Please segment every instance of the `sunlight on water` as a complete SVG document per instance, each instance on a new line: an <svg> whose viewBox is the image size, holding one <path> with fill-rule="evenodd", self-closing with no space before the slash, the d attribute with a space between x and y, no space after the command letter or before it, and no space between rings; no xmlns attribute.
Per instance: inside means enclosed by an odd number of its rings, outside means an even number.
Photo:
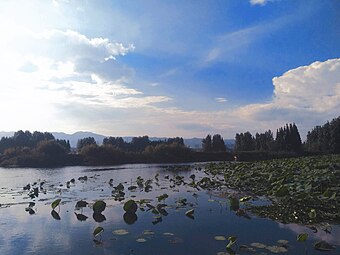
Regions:
<svg viewBox="0 0 340 255"><path fill-rule="evenodd" d="M196 178L205 176L204 171L199 171L193 167L188 170L160 165L147 165L126 165L119 167L106 168L70 167L55 169L0 169L0 255L27 254L215 254L226 251L227 240L221 241L214 240L216 236L237 236L238 240L235 248L239 254L247 254L240 247L245 244L248 248L254 243L262 243L268 246L278 246L277 241L283 239L288 241L286 254L319 254L312 246L314 242L321 239L340 246L340 226L332 226L332 231L328 234L320 229L316 234L307 227L294 224L283 224L253 216L247 217L238 216L231 209L227 196L231 191L226 189L218 191L200 190L184 185L171 186L169 179L175 179L179 174L187 182L194 173ZM146 207L143 211L137 210L137 218L129 222L124 219L123 203L132 197L134 200L151 199L152 206L161 203L167 204L165 208L167 214L159 218ZM144 180L153 179L151 192L131 191L126 189L131 185L136 185L137 176L141 176ZM44 182L37 198L30 198L22 187L35 182L39 185ZM113 199L112 188L120 183L125 186L125 200L120 202ZM91 207L96 200L104 200L107 206L100 216L95 216ZM303 232L308 232L310 236L306 245L296 242L296 235ZM56 198L61 198L61 204L55 210L55 215L51 214L51 204ZM94 240L92 233L97 226L104 227L104 232ZM76 201L86 200L90 207L75 209ZM194 209L194 219L189 218L184 213L190 209ZM255 248L259 254L271 254L267 249ZM170 196L159 203L156 198L166 193ZM182 199L187 199L185 207L177 202ZM87 181L79 181L78 178L87 175ZM338 249L326 254L340 254ZM74 177L76 183L65 184ZM35 202L30 208L35 212L28 210L29 202ZM113 178L113 185L109 185L109 180ZM114 233L124 233L125 229L125 235Z"/></svg>

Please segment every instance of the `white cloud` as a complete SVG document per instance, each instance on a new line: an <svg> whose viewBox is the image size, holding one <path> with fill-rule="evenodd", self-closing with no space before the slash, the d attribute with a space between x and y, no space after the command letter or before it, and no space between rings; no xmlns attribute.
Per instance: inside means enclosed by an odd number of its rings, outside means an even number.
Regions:
<svg viewBox="0 0 340 255"><path fill-rule="evenodd" d="M263 121L278 126L286 122L297 122L305 131L315 125L320 124L339 115L340 103L340 59L332 59L322 62L317 61L307 66L302 66L291 70L278 77L273 78L274 91L273 98L270 102L262 104L253 104L242 107L234 111L233 115L244 120Z"/></svg>
<svg viewBox="0 0 340 255"><path fill-rule="evenodd" d="M250 0L250 4L253 5L264 5L269 1L267 0Z"/></svg>
<svg viewBox="0 0 340 255"><path fill-rule="evenodd" d="M218 97L219 98L215 98L215 101L219 103L224 103L228 101L226 98Z"/></svg>

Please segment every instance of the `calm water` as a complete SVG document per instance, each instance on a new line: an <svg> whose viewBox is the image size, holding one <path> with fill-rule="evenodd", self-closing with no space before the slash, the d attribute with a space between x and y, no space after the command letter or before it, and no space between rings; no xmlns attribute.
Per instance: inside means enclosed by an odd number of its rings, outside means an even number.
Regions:
<svg viewBox="0 0 340 255"><path fill-rule="evenodd" d="M198 191L187 185L172 187L169 180L177 175L183 176L185 181L189 182L191 173L197 176L205 176L204 172L196 169L194 165L188 170L181 171L161 165L147 165L126 165L105 169L85 167L70 167L55 169L0 169L0 254L103 254L215 254L226 251L225 247L228 241L216 241L214 236L237 236L238 240L234 248L237 254L248 254L239 249L240 245L246 245L250 247L252 243L257 242L270 246L278 245L277 241L283 239L288 241L288 250L285 254L340 254L340 226L333 226L330 234L320 229L314 234L308 227L292 224L282 224L250 215L251 219L237 216L230 208L227 196L231 191L224 189L220 192L214 192L203 190ZM123 218L123 202L114 201L112 194L113 188L107 183L113 178L113 186L124 183L126 201L132 196L134 200L145 199L153 199L149 204L158 205L157 196L166 193L170 196L160 203L166 203L167 216L163 216L160 223L151 211L137 211L137 220L132 224L127 224ZM85 200L91 204L97 200L104 200L107 206L101 217L94 217L91 207L75 210L75 203L80 200ZM134 192L126 190L129 185L136 185L137 176L141 176L144 180L153 179L151 192L142 192L138 189ZM37 198L31 199L23 187L36 181L38 186L43 180L45 193L41 192ZM313 249L313 243L319 240L324 240L338 246L334 252L319 252ZM62 199L61 205L56 210L60 219L53 218L51 214L51 202L58 198ZM296 242L297 233L309 232L309 239L305 244ZM104 228L102 235L94 242L92 232L98 225ZM32 209L35 213L31 215L25 210L30 202L36 202ZM266 249L257 248L255 254L273 254ZM194 207L194 219L185 216L185 212ZM127 235L117 235L112 232L121 229L127 231ZM185 197L188 205L181 207L177 202ZM84 221L79 221L74 213L89 217ZM65 183L73 178L77 181L68 188ZM88 181L80 182L77 177L88 176ZM153 178L159 173L158 182Z"/></svg>

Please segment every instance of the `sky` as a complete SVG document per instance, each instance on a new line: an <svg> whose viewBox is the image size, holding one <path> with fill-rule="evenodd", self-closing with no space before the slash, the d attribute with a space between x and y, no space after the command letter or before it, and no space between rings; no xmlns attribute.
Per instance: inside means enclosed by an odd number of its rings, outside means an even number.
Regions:
<svg viewBox="0 0 340 255"><path fill-rule="evenodd" d="M320 125L340 115L340 2L336 0L184 0L128 0L124 1L66 0L1 0L0 5L0 131L31 130L72 133L78 131L89 131L110 136L135 136L144 135L164 137L181 136L185 138L198 137L219 133L225 138L234 138L236 133L249 131L253 134L271 129L275 134L275 130L286 123L296 122L302 136L315 125Z"/></svg>

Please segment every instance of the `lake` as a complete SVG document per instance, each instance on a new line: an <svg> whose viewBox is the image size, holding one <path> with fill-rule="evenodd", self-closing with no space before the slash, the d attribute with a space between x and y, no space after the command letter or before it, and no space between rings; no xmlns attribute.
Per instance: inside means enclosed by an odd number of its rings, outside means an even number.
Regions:
<svg viewBox="0 0 340 255"><path fill-rule="evenodd" d="M204 172L204 167L197 164L183 165L137 164L108 167L68 167L53 169L12 168L8 169L0 168L0 255L31 254L182 254L228 254L226 248L229 236L237 236L237 241L232 247L236 254L340 254L340 227L320 225L314 230L306 226L295 224L282 224L269 219L259 218L243 210L243 202L239 205L241 210L234 209L228 197L237 193L222 186L218 190L198 189L188 185L194 179L201 179L209 174ZM130 199L141 202L135 216L130 217L124 215L123 204ZM328 252L314 250L313 244L321 239L336 246L335 250ZM106 204L105 210L99 214L94 214L92 207L96 200L103 200ZM115 191L120 183L124 185L124 201ZM307 242L296 242L299 233L308 233ZM85 208L76 208L76 203L81 200L89 202ZM52 212L51 203L57 199L61 199L60 203ZM94 237L93 232L98 227L102 227L105 231ZM269 203L265 198L256 198L252 203ZM185 213L193 209L190 213Z"/></svg>

